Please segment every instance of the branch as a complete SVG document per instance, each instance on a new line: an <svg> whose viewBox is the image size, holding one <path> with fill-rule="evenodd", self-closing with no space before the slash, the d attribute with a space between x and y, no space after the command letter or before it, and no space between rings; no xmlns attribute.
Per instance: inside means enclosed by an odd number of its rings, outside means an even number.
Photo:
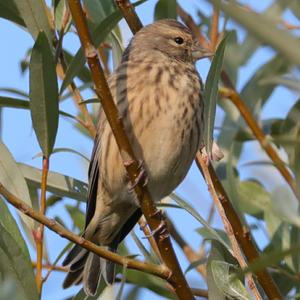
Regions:
<svg viewBox="0 0 300 300"><path fill-rule="evenodd" d="M211 30L210 38L211 42L211 47L212 51L215 51L218 43L218 39L219 35L218 36L219 18L219 8L217 5L213 5L213 14Z"/></svg>
<svg viewBox="0 0 300 300"><path fill-rule="evenodd" d="M270 143L254 118L246 106L244 102L240 97L236 91L232 87L232 83L228 84L229 77L224 77L224 72L221 80L225 79L224 81L227 86L230 86L230 88L220 88L220 96L230 99L235 106L239 111L241 115L244 119L254 135L259 142L261 146L265 151L269 157L273 162L275 166L286 181L296 196L299 202L300 200L297 195L296 188L296 184L290 172L286 167L285 164L278 154L274 147Z"/></svg>
<svg viewBox="0 0 300 300"><path fill-rule="evenodd" d="M226 213L223 207L215 189L209 171L208 167L205 162L202 158L200 153L197 153L197 159L196 157L198 167L200 166L203 175L205 179L208 186L208 189L212 196L214 202L218 210L220 215L226 231L232 246L232 254L237 260L241 268L243 269L247 267L247 263L242 252L240 248L237 240L234 234L234 229L231 224L229 218L227 218ZM248 285L251 290L256 297L257 300L261 300L262 299L253 279L252 274L248 274L247 279Z"/></svg>
<svg viewBox="0 0 300 300"><path fill-rule="evenodd" d="M116 5L117 5L125 19L130 28L133 33L134 34L142 28L143 26L134 9L130 1L126 0L115 0Z"/></svg>
<svg viewBox="0 0 300 300"><path fill-rule="evenodd" d="M44 228L43 224L40 224L36 231L33 232L33 234L36 245L37 256L36 275L35 279L36 279L37 288L40 298L41 296L43 283L42 272L43 267L42 265L43 261L43 257L44 235ZM49 158L47 157L43 157L42 177L41 182L41 194L40 209L40 213L41 215L45 215L46 207L46 191L47 181L49 166Z"/></svg>
<svg viewBox="0 0 300 300"><path fill-rule="evenodd" d="M153 264L142 262L136 260L121 256L113 252L109 251L104 248L97 245L73 233L65 228L59 224L54 220L48 218L44 215L36 211L29 206L23 201L11 193L0 183L0 192L7 200L11 204L16 208L31 218L44 225L51 230L57 233L62 237L67 239L96 254L99 256L109 260L120 265L125 265L129 268L145 272L159 277L163 279L167 279L172 275L169 269L164 266L158 266Z"/></svg>
<svg viewBox="0 0 300 300"><path fill-rule="evenodd" d="M124 165L126 169L130 179L133 184L137 182L134 189L140 204L143 213L152 231L164 262L172 272L167 280L173 287L179 299L189 300L194 298L181 269L171 243L171 240L161 213L156 207L150 195L148 188L138 179L140 174L139 165L129 141L117 108L114 102L98 58L96 50L92 42L83 11L79 0L69 0L68 2L72 16L80 38L83 50L87 59L95 86L96 93L101 102L103 110L111 127L113 133L120 151ZM119 1L118 5L127 11L125 15L129 18L136 16L132 11L132 7L124 4L129 3L126 1ZM135 21L131 22L132 27L140 26L139 22Z"/></svg>
<svg viewBox="0 0 300 300"><path fill-rule="evenodd" d="M250 264L259 258L259 253L253 240L249 229L240 221L239 217L229 199L211 164L207 167L203 161L200 152L198 152L196 158L196 163L199 169L203 174L208 184L210 193L211 193L224 223L224 226L229 236L234 243L233 247L236 254L240 255L237 253L235 240ZM264 269L255 273L259 282L269 299L282 299L278 288L269 274L266 269Z"/></svg>

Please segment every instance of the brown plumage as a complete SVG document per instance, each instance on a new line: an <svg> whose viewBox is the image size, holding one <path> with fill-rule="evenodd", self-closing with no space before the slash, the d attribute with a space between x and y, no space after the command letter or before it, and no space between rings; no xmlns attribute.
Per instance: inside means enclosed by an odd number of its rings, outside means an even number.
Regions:
<svg viewBox="0 0 300 300"><path fill-rule="evenodd" d="M195 61L208 55L195 41L189 29L174 20L161 20L143 28L134 37L124 52L120 66L116 70L109 79L109 85L137 157L142 161L148 175L148 184L149 190L154 200L158 201L172 192L186 175L202 140L203 128L203 114L202 85L201 80L195 68ZM128 179L113 135L104 113L100 112L98 132L94 147L89 173L89 185L86 224L84 237L101 246L105 246L115 252L118 245L130 231L142 215L135 194L128 190ZM64 287L83 282L86 294L95 295L101 275L107 283L112 283L114 279L114 264L107 261L91 253L76 244L64 260L64 265L70 264L70 270L64 282Z"/></svg>

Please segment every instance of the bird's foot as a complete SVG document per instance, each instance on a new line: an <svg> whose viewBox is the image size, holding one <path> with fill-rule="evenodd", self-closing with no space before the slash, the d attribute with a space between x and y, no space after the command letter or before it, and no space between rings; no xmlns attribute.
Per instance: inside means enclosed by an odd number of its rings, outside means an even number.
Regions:
<svg viewBox="0 0 300 300"><path fill-rule="evenodd" d="M139 161L138 170L139 173L138 174L134 181L135 182L129 182L129 187L128 187L130 192L132 192L138 184L141 184L143 187L147 185L148 181L148 177L144 165L143 161Z"/></svg>
<svg viewBox="0 0 300 300"><path fill-rule="evenodd" d="M155 213L150 216L152 217L158 215L160 215L159 216L161 220L159 226L148 235L144 235L146 236L143 238L148 238L152 237L156 235L159 235L159 239L162 240L163 240L168 237L169 237L169 233L166 222L165 223L165 218L161 211L157 209Z"/></svg>
<svg viewBox="0 0 300 300"><path fill-rule="evenodd" d="M206 164L207 166L212 161L217 161L221 160L224 156L223 152L221 150L215 141L213 141L211 152L212 153L207 153L206 146L204 145L203 144L200 148L200 152L202 157Z"/></svg>

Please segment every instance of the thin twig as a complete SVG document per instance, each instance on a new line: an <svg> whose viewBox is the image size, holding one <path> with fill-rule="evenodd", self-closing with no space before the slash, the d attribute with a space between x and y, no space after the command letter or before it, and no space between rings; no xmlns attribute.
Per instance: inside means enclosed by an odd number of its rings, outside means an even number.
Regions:
<svg viewBox="0 0 300 300"><path fill-rule="evenodd" d="M36 275L36 280L37 288L39 295L40 299L41 298L42 288L43 283L42 272L43 256L44 234L44 225L40 224L36 231L33 233L36 245L37 256ZM47 180L49 168L49 158L47 157L43 157L42 177L41 182L41 192L40 209L40 213L41 215L45 215L46 207L46 194Z"/></svg>
<svg viewBox="0 0 300 300"><path fill-rule="evenodd" d="M114 102L102 69L99 60L96 49L92 42L83 11L79 0L69 0L68 2L73 19L90 69L95 86L96 93L100 100L105 114L110 125L120 151L127 172L132 183L137 183L134 189L140 204L143 213L152 231L165 265L172 271L171 275L167 280L173 287L179 299L189 300L194 298L181 269L171 243L170 237L161 213L156 207L151 197L148 189L144 182L138 180L140 172L139 163L135 156L126 134L124 127L117 108ZM127 17L134 16L134 14L128 12ZM137 25L137 22L132 22L132 26ZM128 6L125 6L124 9L132 9ZM121 1L123 4L128 1Z"/></svg>
<svg viewBox="0 0 300 300"><path fill-rule="evenodd" d="M236 238L234 234L234 229L231 224L222 205L218 195L214 187L209 171L208 167L198 151L197 156L197 162L200 166L204 177L208 186L209 192L211 193L212 197L221 217L223 224L228 236L232 246L232 251L234 256L237 260L239 264L242 269L246 268L247 266L244 256L240 248ZM261 300L262 298L259 292L256 287L252 274L250 274L247 277L248 285L255 296L257 300Z"/></svg>
<svg viewBox="0 0 300 300"><path fill-rule="evenodd" d="M169 269L163 265L159 266L153 264L142 262L136 260L121 256L113 252L109 251L104 248L97 245L73 233L62 226L54 220L48 218L44 215L28 206L26 203L11 193L0 183L0 193L5 197L7 201L19 210L31 218L44 225L51 230L57 233L62 237L67 239L96 254L104 258L116 263L120 265L127 265L129 269L134 269L149 273L164 279L170 278L171 273Z"/></svg>
<svg viewBox="0 0 300 300"><path fill-rule="evenodd" d="M299 202L300 200L297 196L296 184L289 170L287 169L285 164L278 154L274 147L270 143L256 121L243 101L235 90L231 88L220 88L220 96L230 99L235 106L239 111L247 124L256 138L271 160L273 161L274 165L286 181L296 196ZM228 78L225 79L228 81Z"/></svg>
<svg viewBox="0 0 300 300"><path fill-rule="evenodd" d="M210 163L207 170L207 165L203 162L200 151L198 152L196 158L196 163L200 171L204 174L205 178L209 183L209 189L211 193L214 193L214 199L220 214L221 214L225 229L228 233L229 237L233 235L246 258L250 264L259 258L259 253L247 226L242 223L238 215L232 205L228 197L211 164ZM255 273L257 277L258 281L268 297L273 300L278 300L282 299L278 288L265 268Z"/></svg>
<svg viewBox="0 0 300 300"><path fill-rule="evenodd" d="M217 5L213 5L213 16L212 21L210 38L211 42L211 50L214 51L215 51L218 43L219 34L218 36L219 18L219 8ZM199 32L199 29L198 30Z"/></svg>

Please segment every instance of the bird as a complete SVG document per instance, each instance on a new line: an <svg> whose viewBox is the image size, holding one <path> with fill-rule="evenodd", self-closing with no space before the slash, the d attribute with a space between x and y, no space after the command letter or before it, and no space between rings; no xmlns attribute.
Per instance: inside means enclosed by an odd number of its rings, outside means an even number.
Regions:
<svg viewBox="0 0 300 300"><path fill-rule="evenodd" d="M195 65L196 61L212 55L211 51L202 47L193 36L190 29L175 19L162 19L154 22L138 31L129 43L122 56L120 64L108 79L110 89L136 157L142 162L142 167L147 175L147 186L154 201L159 201L170 194L184 179L203 140L204 126L204 113L203 84ZM88 173L89 183L87 198L86 221L83 237L116 253L118 246L138 221L142 212L135 194L130 190L129 181L117 144L104 112L100 109L95 141ZM69 266L69 271L63 283L64 288L83 282L84 292L88 295L95 295L101 278L108 284L113 284L115 276L115 265L78 245L74 245L63 262L63 266Z"/></svg>

